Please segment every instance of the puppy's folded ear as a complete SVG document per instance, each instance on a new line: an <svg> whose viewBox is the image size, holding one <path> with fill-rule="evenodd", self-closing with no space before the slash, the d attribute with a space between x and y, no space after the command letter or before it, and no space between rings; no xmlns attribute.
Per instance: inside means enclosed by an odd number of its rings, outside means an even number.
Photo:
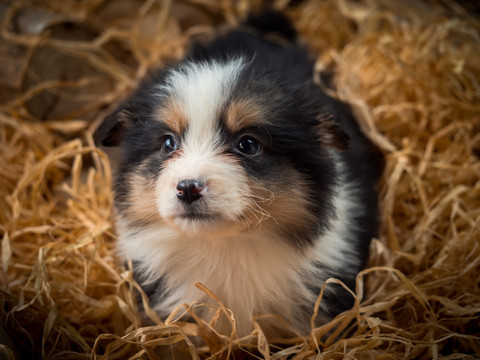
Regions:
<svg viewBox="0 0 480 360"><path fill-rule="evenodd" d="M350 138L348 135L334 119L325 119L320 121L318 128L318 134L322 142L328 146L340 150L344 150L349 148L350 142Z"/></svg>
<svg viewBox="0 0 480 360"><path fill-rule="evenodd" d="M122 140L129 120L131 116L130 112L123 108L119 108L111 114L104 119L104 120L100 125L95 131L93 135L94 141L97 146L112 147L119 146Z"/></svg>

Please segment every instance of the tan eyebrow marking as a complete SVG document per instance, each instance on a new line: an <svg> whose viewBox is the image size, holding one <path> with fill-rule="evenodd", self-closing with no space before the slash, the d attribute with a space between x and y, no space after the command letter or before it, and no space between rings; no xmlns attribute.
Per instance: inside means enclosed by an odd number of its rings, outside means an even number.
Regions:
<svg viewBox="0 0 480 360"><path fill-rule="evenodd" d="M158 120L164 123L171 129L178 134L184 133L187 128L188 121L180 106L173 100L169 100L169 101L157 110L157 116Z"/></svg>
<svg viewBox="0 0 480 360"><path fill-rule="evenodd" d="M231 102L228 106L225 113L225 125L229 131L233 133L237 132L246 127L258 125L266 123L266 115L264 109L259 105L252 100L242 100Z"/></svg>

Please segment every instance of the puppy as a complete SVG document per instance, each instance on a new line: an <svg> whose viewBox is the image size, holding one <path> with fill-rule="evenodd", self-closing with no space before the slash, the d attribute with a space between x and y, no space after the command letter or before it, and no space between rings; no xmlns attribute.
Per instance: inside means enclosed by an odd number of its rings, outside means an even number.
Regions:
<svg viewBox="0 0 480 360"><path fill-rule="evenodd" d="M203 283L234 313L239 335L250 333L254 315L273 313L281 316L300 333L308 333L314 304L325 280L334 276L353 289L356 275L365 264L370 241L377 231L377 197L375 186L382 167L381 155L360 131L347 106L325 95L313 82L313 62L297 41L288 20L278 13L267 13L259 17L251 17L244 27L219 35L208 44L197 43L184 61L153 73L97 130L95 137L102 146L120 148L120 162L114 185L119 254L125 259L132 259L136 278L149 296L151 306L162 316L166 316L180 304L198 302L213 303L209 297L194 286L197 281ZM328 285L322 302L318 322L325 321L351 305L352 297L342 287ZM209 321L209 307L202 307L199 314ZM282 41L269 41L268 36L274 30Z"/></svg>

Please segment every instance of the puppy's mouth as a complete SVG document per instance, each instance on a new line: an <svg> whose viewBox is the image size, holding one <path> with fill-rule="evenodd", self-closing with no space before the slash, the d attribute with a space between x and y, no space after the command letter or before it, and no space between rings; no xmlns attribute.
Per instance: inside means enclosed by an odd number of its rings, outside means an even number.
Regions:
<svg viewBox="0 0 480 360"><path fill-rule="evenodd" d="M220 231L224 231L227 224L224 217L219 213L210 212L191 209L185 209L181 212L176 214L171 220L171 225L176 229L191 235L214 235Z"/></svg>
<svg viewBox="0 0 480 360"><path fill-rule="evenodd" d="M219 218L219 214L194 211L188 210L190 211L187 211L177 216L182 219L200 222L204 222L213 221Z"/></svg>

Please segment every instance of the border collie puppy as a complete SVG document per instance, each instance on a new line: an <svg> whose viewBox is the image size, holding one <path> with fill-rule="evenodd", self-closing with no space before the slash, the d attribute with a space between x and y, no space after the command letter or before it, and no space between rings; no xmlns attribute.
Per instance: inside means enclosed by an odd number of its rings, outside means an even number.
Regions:
<svg viewBox="0 0 480 360"><path fill-rule="evenodd" d="M155 71L97 130L95 137L102 145L119 147L121 158L114 185L118 249L123 259L132 259L136 278L149 296L151 306L162 316L166 316L180 304L196 302L214 303L209 297L193 285L200 281L234 312L239 335L250 333L255 315L271 313L280 315L300 333L308 333L314 304L325 280L334 276L353 288L356 275L366 262L370 240L377 231L377 197L375 185L381 172L381 155L360 131L347 106L327 96L313 82L313 61L295 39L295 35L286 18L276 12L249 19L245 26L218 36L208 44L196 44L183 62ZM326 321L351 305L352 297L341 287L328 285L322 302L318 322ZM284 37L280 42L269 40L265 35L274 30ZM201 307L198 314L208 320L212 315L209 307Z"/></svg>

